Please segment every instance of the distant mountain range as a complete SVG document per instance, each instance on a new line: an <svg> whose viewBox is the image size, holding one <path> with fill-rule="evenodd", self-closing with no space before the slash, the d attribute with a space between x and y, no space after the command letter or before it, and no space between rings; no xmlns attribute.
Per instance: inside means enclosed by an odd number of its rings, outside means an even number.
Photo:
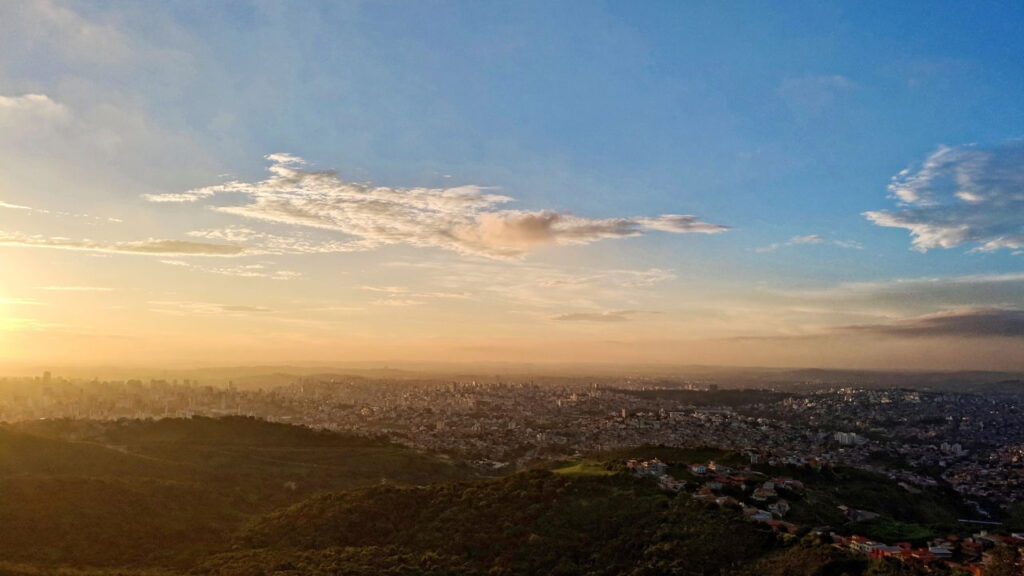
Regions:
<svg viewBox="0 0 1024 576"><path fill-rule="evenodd" d="M271 388L292 383L301 378L342 381L383 379L394 380L518 380L557 381L587 379L612 382L622 378L645 378L668 384L686 382L713 383L725 388L759 387L797 390L825 386L894 387L974 392L1013 393L1024 392L1024 373L989 371L887 371L813 368L784 368L705 366L521 364L485 364L403 363L398 362L387 364L363 363L344 363L296 365L269 365L171 368L91 367L0 366L0 376L36 376L50 370L55 376L71 378L191 380L214 386L225 386L230 383L243 388Z"/></svg>

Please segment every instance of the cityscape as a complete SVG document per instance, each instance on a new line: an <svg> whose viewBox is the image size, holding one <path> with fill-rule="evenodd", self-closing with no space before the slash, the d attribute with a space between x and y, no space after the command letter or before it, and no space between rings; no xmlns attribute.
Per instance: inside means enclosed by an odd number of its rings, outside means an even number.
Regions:
<svg viewBox="0 0 1024 576"><path fill-rule="evenodd" d="M806 381L755 389L724 386L715 379L691 380L649 376L533 377L478 376L462 380L426 375L377 379L358 376L296 376L283 385L255 388L243 379L223 386L205 385L197 379L113 381L66 379L47 372L37 377L0 379L0 422L54 421L81 422L71 437L78 441L103 442L102 428L87 424L105 421L246 417L386 441L467 464L477 478L496 477L574 461L576 466L632 450L716 451L729 463L712 459L669 463L657 459L632 458L613 461L626 473L656 480L660 489L740 510L748 519L789 535L812 529L836 547L874 558L897 558L914 566L982 567L986 552L1001 546L1024 546L1024 533L1000 531L1007 518L1022 512L1016 505L1024 499L1024 396L1011 390L1021 382L998 382L986 393L953 392L932 387L882 388L870 385ZM799 498L814 477L770 476L773 470L825 471L849 468L884 476L909 495L928 489L950 489L960 500L963 526L972 529L960 536L942 535L916 547L905 542L880 542L837 526L802 525L790 520L787 496ZM873 520L888 512L840 505L836 508L851 522Z"/></svg>
<svg viewBox="0 0 1024 576"><path fill-rule="evenodd" d="M768 479L751 465L788 466L818 470L842 466L867 470L889 478L909 494L927 487L948 486L969 506L969 518L957 520L982 528L997 527L1024 495L1024 397L1014 393L961 394L924 389L867 387L807 382L756 389L720 387L718 383L645 377L607 377L505 378L497 375L464 381L428 377L388 379L298 376L291 383L267 388L204 385L200 380L111 381L66 379L46 373L36 378L0 378L0 420L11 422L53 419L80 421L243 416L374 438L467 462L480 477L506 475L526 468L643 446L686 449L714 449L739 455L743 464L733 467L708 461L682 466L684 478L672 478L663 462L629 460L627 467L639 477L654 477L665 490L691 492L693 498L714 500L718 505L742 505L746 517L795 534L800 527L784 521L789 506L774 488L802 491L804 484L793 479ZM1001 539L983 531L964 542L938 539L926 550L828 532L838 545L876 556L895 556L926 564L955 557L980 563L983 550L996 544L1023 545L1024 534ZM845 509L850 518L878 518L879 511ZM740 488L746 503L722 491L731 486ZM78 440L90 440L87 426Z"/></svg>
<svg viewBox="0 0 1024 576"><path fill-rule="evenodd" d="M1019 394L972 394L827 386L814 391L728 390L697 382L654 382L641 378L588 382L585 378L515 381L492 377L486 381L320 380L302 376L294 383L265 390L212 387L198 381L134 380L115 382L54 379L47 373L40 378L0 380L7 401L0 402L0 420L13 422L38 419L99 420L244 416L387 439L413 448L452 455L487 468L518 470L538 460L558 460L589 452L648 445L721 448L749 454L753 461L777 461L801 465L846 465L875 471L913 486L947 482L960 493L1005 508L1024 497L1024 398ZM979 505L980 520L990 514Z"/></svg>

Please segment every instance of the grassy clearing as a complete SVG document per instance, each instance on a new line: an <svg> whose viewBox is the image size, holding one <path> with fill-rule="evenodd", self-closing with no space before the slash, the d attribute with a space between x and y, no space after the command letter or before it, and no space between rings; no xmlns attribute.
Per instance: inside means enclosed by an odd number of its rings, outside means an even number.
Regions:
<svg viewBox="0 0 1024 576"><path fill-rule="evenodd" d="M604 467L603 463L593 460L585 459L571 465L552 470L554 473L567 476L609 476L614 474L615 472Z"/></svg>

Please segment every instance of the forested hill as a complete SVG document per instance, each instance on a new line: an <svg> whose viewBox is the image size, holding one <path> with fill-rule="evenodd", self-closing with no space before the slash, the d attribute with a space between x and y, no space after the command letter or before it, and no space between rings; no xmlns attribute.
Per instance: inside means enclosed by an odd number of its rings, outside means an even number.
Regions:
<svg viewBox="0 0 1024 576"><path fill-rule="evenodd" d="M214 418L197 416L190 418L178 418L106 421L59 419L30 421L7 425L7 429L36 436L68 440L91 441L136 448L155 444L247 446L288 447L295 448L388 446L387 440L344 434L246 417L230 417Z"/></svg>
<svg viewBox="0 0 1024 576"><path fill-rule="evenodd" d="M70 566L189 567L203 556L226 548L235 532L251 519L322 491L349 489L384 483L415 485L465 478L468 472L452 463L379 440L355 437L246 418L195 418L152 421L43 421L0 427L0 561L38 566Z"/></svg>
<svg viewBox="0 0 1024 576"><path fill-rule="evenodd" d="M216 557L202 565L201 573L225 576L277 573L287 574L408 575L532 575L707 574L731 573L771 552L777 539L769 530L743 520L737 511L718 511L662 491L652 484L624 475L573 477L536 470L494 480L416 488L381 487L319 496L255 522L239 539L245 550Z"/></svg>
<svg viewBox="0 0 1024 576"><path fill-rule="evenodd" d="M375 439L367 439L242 418L98 422L47 421L0 427L0 576L253 576L262 575L441 576L612 575L872 576L913 573L836 550L811 534L780 534L744 518L737 508L696 501L689 493L662 490L652 478L639 478L624 470L624 458L659 456L673 472L687 468L680 463L710 457L708 450L640 448L551 470L531 470L496 479L478 479L457 464ZM835 510L836 503L883 506L903 519L922 523L946 521L934 514L935 494L898 498L892 480L839 471L822 475L808 472L806 493L791 495L794 519L808 526L837 519L817 514ZM736 455L712 451L723 462Z"/></svg>

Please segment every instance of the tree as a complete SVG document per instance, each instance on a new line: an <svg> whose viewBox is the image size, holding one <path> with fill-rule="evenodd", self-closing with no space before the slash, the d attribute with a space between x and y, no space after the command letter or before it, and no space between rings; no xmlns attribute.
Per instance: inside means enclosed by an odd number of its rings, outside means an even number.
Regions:
<svg viewBox="0 0 1024 576"><path fill-rule="evenodd" d="M1001 546L991 551L986 561L985 576L1021 576L1024 572L1017 565L1017 554L1015 550L1007 546Z"/></svg>

